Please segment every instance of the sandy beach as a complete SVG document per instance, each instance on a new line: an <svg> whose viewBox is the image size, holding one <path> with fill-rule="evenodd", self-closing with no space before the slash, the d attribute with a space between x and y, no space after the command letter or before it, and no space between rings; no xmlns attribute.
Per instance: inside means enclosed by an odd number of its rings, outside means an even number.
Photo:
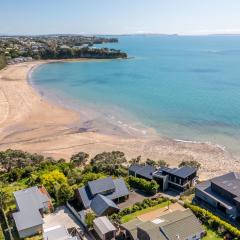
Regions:
<svg viewBox="0 0 240 240"><path fill-rule="evenodd" d="M34 153L34 152L49 156L68 159L72 154L83 150L92 156L100 152L116 150L123 151L129 159L141 155L143 159L150 158L156 160L165 159L170 165L175 166L183 160L196 160L200 162L202 166L200 173L201 180L230 171L240 171L240 161L227 152L217 146L205 143L196 143L176 141L169 139L158 137L152 137L146 138L116 135L110 134L104 134L97 131L80 131L81 115L78 113L45 100L29 84L27 80L28 72L33 68L46 62L37 60L36 62L23 63L15 65L11 65L0 71L0 150L5 150L9 148L25 150Z"/></svg>

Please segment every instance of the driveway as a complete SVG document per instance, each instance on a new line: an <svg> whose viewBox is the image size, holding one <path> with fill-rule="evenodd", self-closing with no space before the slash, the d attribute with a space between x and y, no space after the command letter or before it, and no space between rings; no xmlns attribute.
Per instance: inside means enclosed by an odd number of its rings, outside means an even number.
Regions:
<svg viewBox="0 0 240 240"><path fill-rule="evenodd" d="M139 193L135 191L132 191L132 193L131 191L127 200L119 204L118 205L119 208L121 209L132 206L134 204L138 202L142 202L145 199L150 197L146 197L148 196L141 194L143 193Z"/></svg>
<svg viewBox="0 0 240 240"><path fill-rule="evenodd" d="M66 206L62 206L60 207L56 208L54 212L47 215L45 215L43 220L44 222L43 227L44 229L60 225L63 226L68 229L70 228L74 228L84 230L77 220L69 210ZM90 233L85 233L84 237L82 238L85 240L93 240L96 239L89 234Z"/></svg>
<svg viewBox="0 0 240 240"><path fill-rule="evenodd" d="M76 228L80 228L80 227L76 219L71 213L66 206L62 206L58 208L54 211L54 212L44 216L44 222L43 227L44 229L47 228L59 225L64 226L68 229L69 228L75 227Z"/></svg>

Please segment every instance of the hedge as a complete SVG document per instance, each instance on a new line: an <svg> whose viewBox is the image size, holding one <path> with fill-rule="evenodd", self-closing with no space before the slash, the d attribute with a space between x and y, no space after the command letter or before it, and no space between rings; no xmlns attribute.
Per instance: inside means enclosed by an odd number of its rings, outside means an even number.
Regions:
<svg viewBox="0 0 240 240"><path fill-rule="evenodd" d="M229 223L221 219L217 216L206 210L200 207L189 203L185 203L185 207L187 207L191 209L195 214L202 222L204 224L208 226L214 230L219 231L217 230L221 229L221 234L225 234L228 233L232 235L234 237L238 239L240 239L240 230L233 226Z"/></svg>
<svg viewBox="0 0 240 240"><path fill-rule="evenodd" d="M117 221L120 222L120 219L124 216L134 213L143 209L144 209L155 206L162 203L167 201L169 199L167 199L163 197L159 197L161 198L153 199L145 199L141 202L136 203L131 206L133 207L128 207L121 210L120 212L112 214L110 217L113 221Z"/></svg>
<svg viewBox="0 0 240 240"><path fill-rule="evenodd" d="M154 194L158 191L159 187L159 186L155 180L148 181L142 178L135 177L131 176L129 176L126 180L128 184L131 188L135 188L140 190L146 193L151 195Z"/></svg>

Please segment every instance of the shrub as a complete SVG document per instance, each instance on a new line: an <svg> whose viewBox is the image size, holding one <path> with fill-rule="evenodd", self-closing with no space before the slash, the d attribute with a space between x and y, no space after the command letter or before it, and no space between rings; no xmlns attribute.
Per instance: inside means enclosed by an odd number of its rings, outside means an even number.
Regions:
<svg viewBox="0 0 240 240"><path fill-rule="evenodd" d="M153 199L155 200L149 199L145 199L141 202L135 203L132 207L128 207L123 209L118 213L115 213L110 216L111 219L116 222L120 223L120 219L125 216L141 210L158 205L159 204L166 201L167 199L162 197L161 198Z"/></svg>
<svg viewBox="0 0 240 240"><path fill-rule="evenodd" d="M179 165L179 167L188 166L198 169L200 169L201 165L200 163L194 160L190 160L192 161L182 161Z"/></svg>
<svg viewBox="0 0 240 240"><path fill-rule="evenodd" d="M230 233L232 236L237 238L238 240L240 237L240 230L233 226L229 223L221 219L217 216L206 210L200 207L189 203L185 203L185 207L187 207L191 209L195 214L203 223L207 225L214 230L219 232L221 234L226 234Z"/></svg>
<svg viewBox="0 0 240 240"><path fill-rule="evenodd" d="M148 181L144 179L131 176L129 176L126 180L130 187L135 188L147 193L148 194L154 194L158 191L159 187L159 186L155 180L149 181Z"/></svg>

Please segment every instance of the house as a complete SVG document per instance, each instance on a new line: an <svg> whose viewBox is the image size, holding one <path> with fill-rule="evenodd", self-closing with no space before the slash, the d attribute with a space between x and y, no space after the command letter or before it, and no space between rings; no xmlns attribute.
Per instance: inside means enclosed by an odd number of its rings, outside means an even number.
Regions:
<svg viewBox="0 0 240 240"><path fill-rule="evenodd" d="M193 186L197 178L197 169L193 168L189 166L184 166L180 168L174 168L162 167L158 169L152 166L147 165L143 166L134 164L136 165L134 165L130 166L129 171L129 175L131 175L135 177L143 178L147 180L154 180L158 182L162 191L165 191L170 188L180 191L184 191Z"/></svg>
<svg viewBox="0 0 240 240"><path fill-rule="evenodd" d="M230 173L214 178L204 182L197 185L195 191L195 200L202 206L207 208L215 213L222 214L226 217L232 218L238 220L239 220L240 216L240 173L230 172Z"/></svg>
<svg viewBox="0 0 240 240"><path fill-rule="evenodd" d="M65 227L59 225L57 226L52 227L45 229L44 228L43 235L43 240L78 240L78 238L70 235Z"/></svg>
<svg viewBox="0 0 240 240"><path fill-rule="evenodd" d="M106 216L102 216L102 217L95 218L93 222L93 227L96 232L101 240L108 240L115 239L116 232L117 230L114 226L109 220Z"/></svg>
<svg viewBox="0 0 240 240"><path fill-rule="evenodd" d="M125 230L127 234L127 239L136 240L178 240L179 239L197 240L201 239L204 235L205 231L199 221L195 216L190 209L186 209L182 211L178 210L164 215L151 221L142 221L139 219L134 219L126 223L121 225L121 228Z"/></svg>
<svg viewBox="0 0 240 240"><path fill-rule="evenodd" d="M92 210L96 213L97 216L109 215L120 210L118 206L110 199L103 195L99 194L97 194L93 199L91 202L90 206Z"/></svg>
<svg viewBox="0 0 240 240"><path fill-rule="evenodd" d="M147 180L153 180L153 173L157 170L154 166L150 165L146 165L144 166L136 164L130 166L128 171L130 176L131 175L135 177L142 178L143 178Z"/></svg>
<svg viewBox="0 0 240 240"><path fill-rule="evenodd" d="M184 167L177 168L173 168L163 167L153 173L153 178L159 183L162 188L161 190L164 191L170 188L180 191L184 191L188 189L195 184L196 180L198 179L197 174L197 169L189 166L182 166Z"/></svg>
<svg viewBox="0 0 240 240"><path fill-rule="evenodd" d="M52 205L50 197L44 187L39 188L35 186L36 187L32 187L14 192L14 196L16 203L17 208L17 212L13 213L13 217L15 222L18 233L20 238L25 238L42 232L43 228L43 213L52 209Z"/></svg>
<svg viewBox="0 0 240 240"><path fill-rule="evenodd" d="M86 209L90 208L95 212L97 216L107 215L119 210L115 202L119 202L120 200L124 200L128 197L129 193L128 189L123 179L121 178L116 179L112 179L112 177L108 177L106 178L100 179L88 182L86 186L80 188L76 191L77 197L81 205Z"/></svg>

